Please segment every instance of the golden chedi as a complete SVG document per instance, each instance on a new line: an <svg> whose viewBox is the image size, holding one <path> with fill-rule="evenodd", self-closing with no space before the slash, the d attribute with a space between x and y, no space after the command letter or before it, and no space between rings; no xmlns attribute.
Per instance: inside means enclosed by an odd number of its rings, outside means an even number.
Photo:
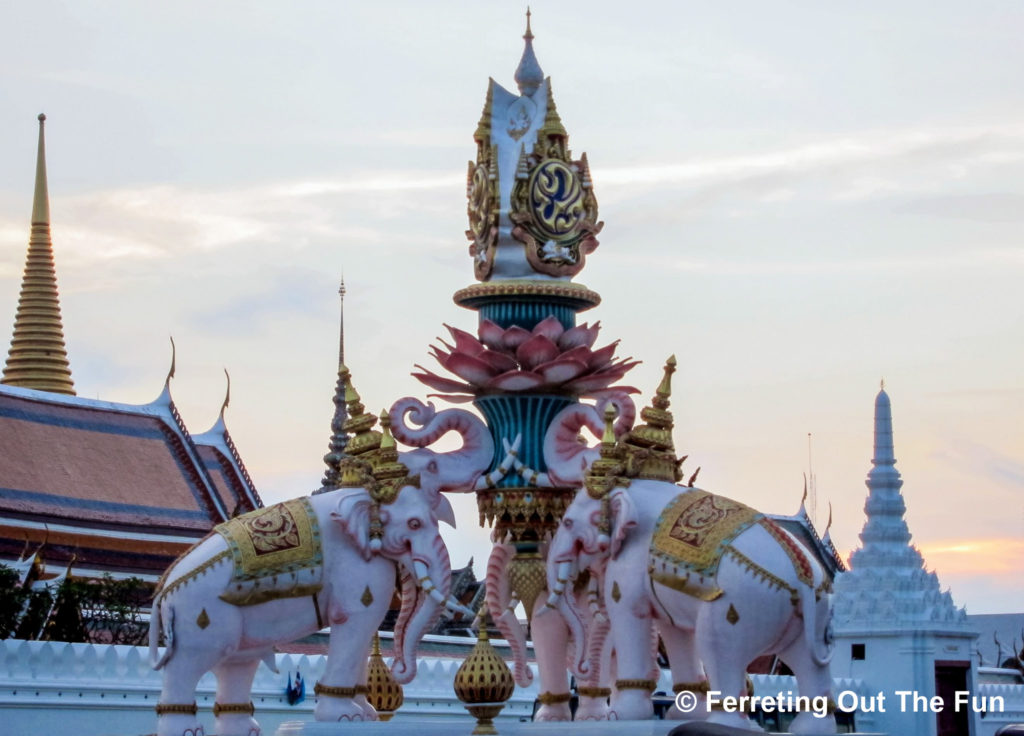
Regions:
<svg viewBox="0 0 1024 736"><path fill-rule="evenodd" d="M489 641L488 628L490 622L489 615L478 619L479 625L478 642L457 671L454 684L455 693L470 714L477 718L477 725L472 734L497 734L493 721L513 693L515 685L511 671Z"/></svg>
<svg viewBox="0 0 1024 736"><path fill-rule="evenodd" d="M366 694L367 701L375 708L381 721L387 721L391 719L395 712L404 702L403 688L394 678L381 653L379 637L375 634L373 638L371 654L367 663Z"/></svg>

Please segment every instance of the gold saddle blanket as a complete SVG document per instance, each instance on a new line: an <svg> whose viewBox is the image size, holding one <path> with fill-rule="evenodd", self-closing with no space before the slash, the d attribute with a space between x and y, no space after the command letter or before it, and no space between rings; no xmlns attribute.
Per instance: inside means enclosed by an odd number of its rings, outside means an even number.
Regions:
<svg viewBox="0 0 1024 736"><path fill-rule="evenodd" d="M313 595L322 588L323 557L319 524L308 498L299 498L250 512L218 525L214 530L224 538L233 561L232 579L221 599L238 606L253 605L274 599Z"/></svg>
<svg viewBox="0 0 1024 736"><path fill-rule="evenodd" d="M649 571L652 580L703 600L713 600L721 596L722 592L716 582L717 571L723 555L735 537L765 517L760 512L739 502L698 489L693 489L680 494L664 509L657 522L650 547Z"/></svg>

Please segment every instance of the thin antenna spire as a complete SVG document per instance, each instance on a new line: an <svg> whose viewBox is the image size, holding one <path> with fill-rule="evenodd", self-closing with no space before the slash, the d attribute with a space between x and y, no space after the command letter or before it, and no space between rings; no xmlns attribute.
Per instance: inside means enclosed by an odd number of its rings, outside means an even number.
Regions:
<svg viewBox="0 0 1024 736"><path fill-rule="evenodd" d="M329 451L324 457L327 470L322 481L322 487L315 494L336 488L340 480L340 461L347 456L346 449L349 439L345 426L348 415L345 396L349 386L349 373L344 362L344 298L347 292L342 274L338 292L340 300L339 351L338 373L333 401L335 409L331 424L332 433L329 445Z"/></svg>
<svg viewBox="0 0 1024 736"><path fill-rule="evenodd" d="M65 345L51 236L45 152L44 124L46 116L42 113L38 117L39 125L36 172L30 236L27 256L10 349L1 382L5 384L44 391L73 395L75 391Z"/></svg>

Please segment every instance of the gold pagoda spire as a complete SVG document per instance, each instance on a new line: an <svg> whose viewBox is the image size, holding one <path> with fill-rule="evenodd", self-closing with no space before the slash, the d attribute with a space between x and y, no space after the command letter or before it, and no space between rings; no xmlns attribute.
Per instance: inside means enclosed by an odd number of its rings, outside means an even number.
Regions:
<svg viewBox="0 0 1024 736"><path fill-rule="evenodd" d="M10 350L0 383L38 390L75 395L64 339L50 230L44 135L45 115L40 114L36 175L30 239Z"/></svg>

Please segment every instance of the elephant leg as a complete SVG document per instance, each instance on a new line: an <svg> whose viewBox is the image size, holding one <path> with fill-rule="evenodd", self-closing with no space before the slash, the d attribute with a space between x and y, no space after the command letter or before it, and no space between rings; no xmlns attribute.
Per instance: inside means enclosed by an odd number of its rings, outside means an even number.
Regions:
<svg viewBox="0 0 1024 736"><path fill-rule="evenodd" d="M195 712L181 712L195 704L195 690L200 679L210 667L208 663L185 656L179 650L173 658L164 665L162 689L157 708L158 714L157 736L204 736L205 732L199 722ZM170 712L160 709L167 706L171 708Z"/></svg>
<svg viewBox="0 0 1024 736"><path fill-rule="evenodd" d="M572 719L570 708L570 692L566 665L567 661L569 630L561 616L554 614L540 615L543 610L545 599L543 595L537 597L531 626L531 630L537 662L540 685L540 707L534 717L534 721L568 721Z"/></svg>
<svg viewBox="0 0 1024 736"><path fill-rule="evenodd" d="M750 631L739 631L726 619L730 604L725 598L703 605L696 618L696 637L697 653L703 664L708 679L710 708L709 722L740 728L749 729L757 726L739 709L729 712L715 707L715 701L728 697L738 698L747 694L746 675L747 665L760 653L758 648L751 649L749 641Z"/></svg>
<svg viewBox="0 0 1024 736"><path fill-rule="evenodd" d="M653 715L653 705L651 699L653 687L648 687L651 668L651 652L652 620L649 616L640 617L624 610L617 611L611 610L612 633L616 657L616 680L608 715L609 720L649 720Z"/></svg>
<svg viewBox="0 0 1024 736"><path fill-rule="evenodd" d="M316 721L356 721L377 720L377 713L357 688L365 685L366 663L369 655L373 626L368 624L371 615L365 613L351 616L344 624L335 624L331 627L326 668L317 688L317 700L314 710L314 716Z"/></svg>
<svg viewBox="0 0 1024 736"><path fill-rule="evenodd" d="M697 654L694 631L690 629L682 629L667 625L658 627L668 656L673 677L673 689L674 693L687 692L693 693L693 700L686 696L696 706L684 713L674 703L664 716L668 720L705 720L708 716L706 697L707 681L701 661Z"/></svg>
<svg viewBox="0 0 1024 736"><path fill-rule="evenodd" d="M255 674L261 662L259 658L220 662L213 670L217 680L215 711L215 731L218 736L260 736L261 730L258 723L253 717L251 694L252 685Z"/></svg>
<svg viewBox="0 0 1024 736"><path fill-rule="evenodd" d="M828 710L827 714L820 717L813 711L799 713L788 728L792 734L836 734L836 719L830 708L819 706L830 702L832 680L829 667L816 664L807 650L805 637L801 636L778 655L792 670L797 679L800 695L820 699L812 702L819 713Z"/></svg>

